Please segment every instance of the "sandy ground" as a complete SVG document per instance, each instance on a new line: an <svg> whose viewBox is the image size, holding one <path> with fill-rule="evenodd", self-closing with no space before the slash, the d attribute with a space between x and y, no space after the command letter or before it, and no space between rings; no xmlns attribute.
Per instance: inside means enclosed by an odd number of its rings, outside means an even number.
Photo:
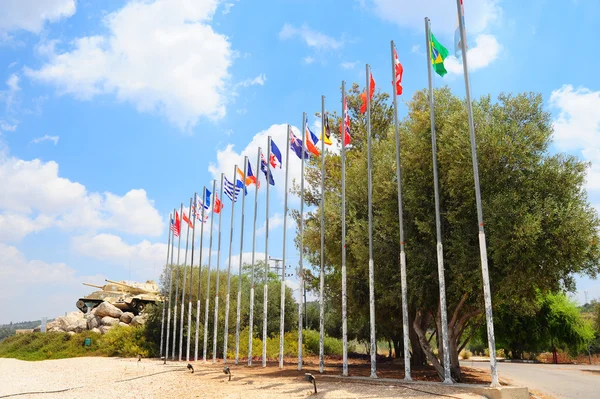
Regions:
<svg viewBox="0 0 600 399"><path fill-rule="evenodd" d="M229 365L233 376L231 381L227 380L222 363L212 364L194 363L195 373L190 373L186 368L187 363L170 362L166 366L160 361L152 359L142 359L140 363L135 359L107 358L94 358L90 357L36 362L29 362L12 359L0 359L0 399L18 394L18 398L178 398L241 398L245 399L264 398L417 398L449 397L467 399L482 397L452 387L428 384L411 385L410 388L390 383L341 381L316 374L318 394L314 396L312 385L304 380L304 371L298 371L290 364L282 373L275 364L269 364L267 368ZM22 394L28 392L54 391L65 390L61 392L37 394Z"/></svg>

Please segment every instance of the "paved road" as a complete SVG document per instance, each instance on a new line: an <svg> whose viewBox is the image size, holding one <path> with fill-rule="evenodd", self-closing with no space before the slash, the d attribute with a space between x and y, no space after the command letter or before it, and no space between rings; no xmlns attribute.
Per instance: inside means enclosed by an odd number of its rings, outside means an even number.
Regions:
<svg viewBox="0 0 600 399"><path fill-rule="evenodd" d="M558 365L502 362L498 364L499 375L501 380L505 379L516 385L523 385L532 389L559 399L573 399L600 398L600 366L582 365ZM489 370L489 362L481 362L463 361L461 365ZM586 370L593 370L596 372L584 371Z"/></svg>

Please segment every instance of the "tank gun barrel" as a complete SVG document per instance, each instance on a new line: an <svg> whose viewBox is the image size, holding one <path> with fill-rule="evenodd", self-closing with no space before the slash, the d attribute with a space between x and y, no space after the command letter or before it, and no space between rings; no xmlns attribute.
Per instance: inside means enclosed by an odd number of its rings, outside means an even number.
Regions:
<svg viewBox="0 0 600 399"><path fill-rule="evenodd" d="M149 291L149 290L120 282L115 281L107 279L104 280L109 283L114 284L125 287L132 291L138 291L136 292L147 293L152 291Z"/></svg>
<svg viewBox="0 0 600 399"><path fill-rule="evenodd" d="M103 289L103 286L101 286L93 284L83 282L82 284L88 286L94 287L96 288Z"/></svg>

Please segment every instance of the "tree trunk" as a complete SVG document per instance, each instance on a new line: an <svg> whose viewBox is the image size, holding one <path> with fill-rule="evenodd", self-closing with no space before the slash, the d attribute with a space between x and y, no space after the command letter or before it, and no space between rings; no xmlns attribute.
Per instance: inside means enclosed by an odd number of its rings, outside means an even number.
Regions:
<svg viewBox="0 0 600 399"><path fill-rule="evenodd" d="M414 367L425 366L427 363L427 359L425 354L423 350L420 345L419 338L414 328L409 328L409 338L411 346L411 366ZM415 321L414 314L409 312L409 320L410 324L414 324Z"/></svg>
<svg viewBox="0 0 600 399"><path fill-rule="evenodd" d="M444 380L444 369L438 360L434 355L428 341L427 340L425 332L421 324L423 320L423 315L421 311L417 311L415 319L413 323L413 327L418 337L420 345L423 350L428 361L432 364L439 376L442 381Z"/></svg>

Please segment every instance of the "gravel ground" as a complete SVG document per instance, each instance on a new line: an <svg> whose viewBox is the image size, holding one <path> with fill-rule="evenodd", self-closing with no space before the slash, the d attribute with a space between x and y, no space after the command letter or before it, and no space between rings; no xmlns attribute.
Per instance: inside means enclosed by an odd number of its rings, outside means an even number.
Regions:
<svg viewBox="0 0 600 399"><path fill-rule="evenodd" d="M334 379L317 377L318 394L314 396L312 385L304 381L303 374L288 366L282 374L276 366L266 368L229 365L232 373L232 381L228 381L221 364L194 364L195 374L190 373L185 367L187 363L172 362L166 365L156 359L132 359L91 357L29 362L12 359L0 359L0 399L20 393L19 398L167 398L241 398L245 399L264 398L372 398L430 398L443 396L464 399L481 398L481 395L469 394L454 388L438 385L418 385L411 389L395 385L365 382L338 381ZM54 391L65 390L61 392L37 394L21 394L28 392Z"/></svg>

